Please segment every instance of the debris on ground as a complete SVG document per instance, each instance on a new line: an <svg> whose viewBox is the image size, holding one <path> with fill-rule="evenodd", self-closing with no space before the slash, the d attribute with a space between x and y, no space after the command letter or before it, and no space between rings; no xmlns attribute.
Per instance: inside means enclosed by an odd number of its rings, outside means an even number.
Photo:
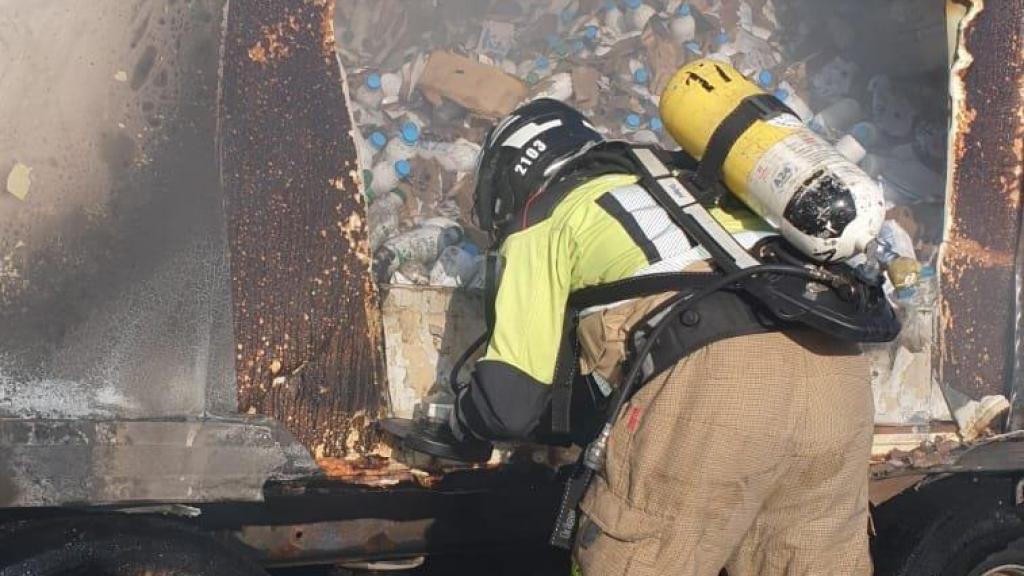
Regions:
<svg viewBox="0 0 1024 576"><path fill-rule="evenodd" d="M19 162L14 165L7 177L6 188L8 192L19 200L24 201L28 195L31 185L31 176L32 168Z"/></svg>
<svg viewBox="0 0 1024 576"><path fill-rule="evenodd" d="M872 463L872 476L877 478L889 476L894 474L952 465L965 448L964 444L956 440L947 438L939 438L922 442L918 447L912 450L906 450L894 449L883 458L877 460Z"/></svg>

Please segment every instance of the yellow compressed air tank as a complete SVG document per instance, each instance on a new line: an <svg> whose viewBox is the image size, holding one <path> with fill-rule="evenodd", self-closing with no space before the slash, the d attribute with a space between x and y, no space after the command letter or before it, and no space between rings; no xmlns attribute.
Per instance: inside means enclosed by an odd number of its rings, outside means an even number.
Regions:
<svg viewBox="0 0 1024 576"><path fill-rule="evenodd" d="M722 181L726 188L774 227L791 243L807 255L820 261L844 260L865 251L878 234L884 221L885 207L882 191L869 176L839 153L833 146L809 129L794 114L782 113L769 118L756 120L735 139L722 165ZM672 78L661 98L660 113L666 129L687 153L699 160L703 158L717 129L747 98L764 93L759 87L745 78L733 67L720 61L701 59L686 65Z"/></svg>

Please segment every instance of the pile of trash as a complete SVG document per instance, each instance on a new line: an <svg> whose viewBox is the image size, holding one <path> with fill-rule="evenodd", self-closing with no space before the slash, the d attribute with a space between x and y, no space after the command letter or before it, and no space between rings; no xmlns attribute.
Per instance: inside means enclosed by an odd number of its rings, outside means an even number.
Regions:
<svg viewBox="0 0 1024 576"><path fill-rule="evenodd" d="M850 2L810 0L444 0L408 3L401 0L353 0L337 5L338 50L348 72L369 213L376 275L384 283L469 287L482 286L481 262L488 238L472 225L473 173L483 138L493 122L529 100L548 96L580 108L605 136L678 148L665 133L658 115L658 97L676 70L691 60L708 57L728 62L789 106L805 123L878 180L892 209L879 245L896 296L912 308L931 308L931 290L917 290L921 280L934 281L933 264L941 231L947 117L945 31L940 7L932 20L927 5L919 0Z"/></svg>

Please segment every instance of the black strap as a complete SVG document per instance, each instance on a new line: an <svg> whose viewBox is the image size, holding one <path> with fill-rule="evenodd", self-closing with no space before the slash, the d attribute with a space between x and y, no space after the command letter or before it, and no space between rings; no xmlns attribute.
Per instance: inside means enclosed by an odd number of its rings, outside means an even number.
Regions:
<svg viewBox="0 0 1024 576"><path fill-rule="evenodd" d="M767 94L756 94L743 99L729 115L719 125L711 136L696 173L696 179L701 188L714 191L718 195L725 191L721 183L723 165L736 142L757 120L766 120L785 113L796 115L792 110L774 96Z"/></svg>
<svg viewBox="0 0 1024 576"><path fill-rule="evenodd" d="M708 273L676 272L674 273L664 273L628 278L602 285L585 288L574 292L569 299L570 307L580 310L602 305L669 292L698 291L712 282L718 276Z"/></svg>
<svg viewBox="0 0 1024 576"><path fill-rule="evenodd" d="M556 363L551 393L551 432L556 436L567 436L571 431L571 415L573 384L576 378L579 362L579 344L577 333L578 315L576 309L567 307L563 328L563 332Z"/></svg>

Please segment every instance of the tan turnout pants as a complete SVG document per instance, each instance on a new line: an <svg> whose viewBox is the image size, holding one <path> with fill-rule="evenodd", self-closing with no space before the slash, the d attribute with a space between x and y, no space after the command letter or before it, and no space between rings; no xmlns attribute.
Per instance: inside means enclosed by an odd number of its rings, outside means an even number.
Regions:
<svg viewBox="0 0 1024 576"><path fill-rule="evenodd" d="M605 470L596 477L582 505L583 514L574 557L585 576L717 576L724 567L731 576L809 575L869 575L872 570L868 547L868 463L873 430L873 408L867 365L854 348L808 331L788 336L778 333L739 337L718 342L697 351L646 385L631 401L611 436ZM656 299L650 299L587 317L580 326L584 366L614 380L626 330Z"/></svg>

